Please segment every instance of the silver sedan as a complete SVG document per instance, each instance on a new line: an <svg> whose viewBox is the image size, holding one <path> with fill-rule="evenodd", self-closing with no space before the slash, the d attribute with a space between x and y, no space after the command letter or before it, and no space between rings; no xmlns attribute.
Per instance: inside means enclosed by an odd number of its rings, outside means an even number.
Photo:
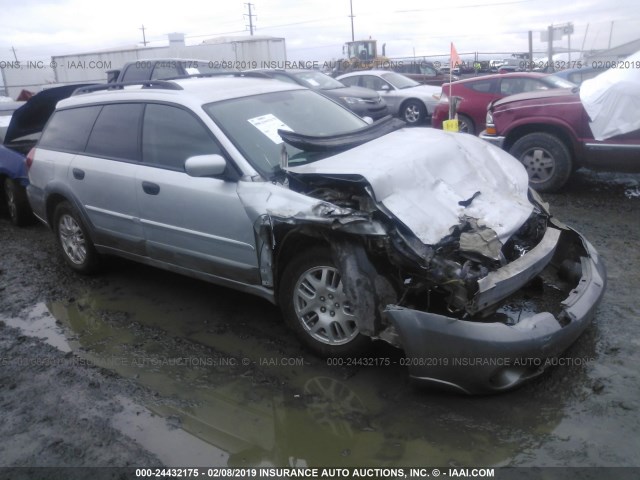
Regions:
<svg viewBox="0 0 640 480"><path fill-rule="evenodd" d="M365 71L352 72L340 76L336 79L348 86L358 86L367 88L377 91L386 102L390 113L404 120L410 125L415 125L424 122L426 118L430 118L438 100L433 96L440 93L440 88L428 85L423 85L400 74L384 70L369 70Z"/></svg>

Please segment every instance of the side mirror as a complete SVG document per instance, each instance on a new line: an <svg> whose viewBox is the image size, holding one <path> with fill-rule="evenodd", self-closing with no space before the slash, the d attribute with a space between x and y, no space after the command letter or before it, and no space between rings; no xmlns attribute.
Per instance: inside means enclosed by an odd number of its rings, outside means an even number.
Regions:
<svg viewBox="0 0 640 480"><path fill-rule="evenodd" d="M185 170L187 174L193 177L202 177L217 176L222 174L225 172L227 164L226 160L220 154L211 154L207 155L202 155L189 157L185 162Z"/></svg>
<svg viewBox="0 0 640 480"><path fill-rule="evenodd" d="M367 116L365 116L361 118L369 125L373 124L374 122L374 121L371 117Z"/></svg>
<svg viewBox="0 0 640 480"><path fill-rule="evenodd" d="M390 91L391 89L391 88L388 84L384 83L386 84L381 85L380 89L383 91Z"/></svg>

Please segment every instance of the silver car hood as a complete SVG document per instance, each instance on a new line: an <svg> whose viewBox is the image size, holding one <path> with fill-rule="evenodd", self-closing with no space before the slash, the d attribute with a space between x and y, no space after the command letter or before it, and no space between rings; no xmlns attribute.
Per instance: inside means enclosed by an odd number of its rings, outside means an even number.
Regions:
<svg viewBox="0 0 640 480"><path fill-rule="evenodd" d="M528 176L521 164L507 153L473 136L425 128L413 128L396 131L334 156L308 164L287 168L291 173L341 177L361 176L371 186L374 199L405 225L425 244L432 245L437 243L451 232L452 228L463 223L466 217L476 219L478 226L493 230L502 244L527 220L534 208L528 198Z"/></svg>

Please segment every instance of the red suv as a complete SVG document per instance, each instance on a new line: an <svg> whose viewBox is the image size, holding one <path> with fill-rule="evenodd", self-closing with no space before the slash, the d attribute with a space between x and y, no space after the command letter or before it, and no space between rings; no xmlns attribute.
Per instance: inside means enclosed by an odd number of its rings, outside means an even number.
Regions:
<svg viewBox="0 0 640 480"><path fill-rule="evenodd" d="M450 87L452 96L456 96L461 98L457 108L460 130L466 133L477 134L485 128L485 118L488 104L492 101L514 94L532 91L544 91L559 88L569 88L575 86L571 83L555 76L546 74L522 72L475 77L443 85L440 101L436 106L432 118L432 127L437 128L442 128L442 122L448 118Z"/></svg>
<svg viewBox="0 0 640 480"><path fill-rule="evenodd" d="M531 92L502 99L489 107L486 116L486 129L480 137L506 150L523 163L529 175L530 185L538 191L557 191L566 183L573 171L582 166L609 171L640 171L640 129L612 136L602 140L594 139L589 117L581 100L578 86L571 89L560 89L543 92ZM608 126L615 127L616 121L611 121Z"/></svg>

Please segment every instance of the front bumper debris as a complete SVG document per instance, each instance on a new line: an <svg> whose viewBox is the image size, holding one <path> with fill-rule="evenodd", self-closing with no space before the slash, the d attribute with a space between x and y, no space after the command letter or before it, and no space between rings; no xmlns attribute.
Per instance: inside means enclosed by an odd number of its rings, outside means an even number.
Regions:
<svg viewBox="0 0 640 480"><path fill-rule="evenodd" d="M399 335L407 360L411 377L420 381L470 394L498 392L513 388L542 373L546 367L555 364L553 360L569 347L588 326L603 295L606 282L605 268L593 246L574 230L564 227L558 239L554 255L540 275L546 282L559 272L561 263L571 260L580 265L581 273L575 276L567 297L555 306L556 316L549 311L529 312L513 324L487 319L461 319L390 305L385 311ZM517 283L523 277L521 273L514 276ZM503 277L497 285L506 283Z"/></svg>

